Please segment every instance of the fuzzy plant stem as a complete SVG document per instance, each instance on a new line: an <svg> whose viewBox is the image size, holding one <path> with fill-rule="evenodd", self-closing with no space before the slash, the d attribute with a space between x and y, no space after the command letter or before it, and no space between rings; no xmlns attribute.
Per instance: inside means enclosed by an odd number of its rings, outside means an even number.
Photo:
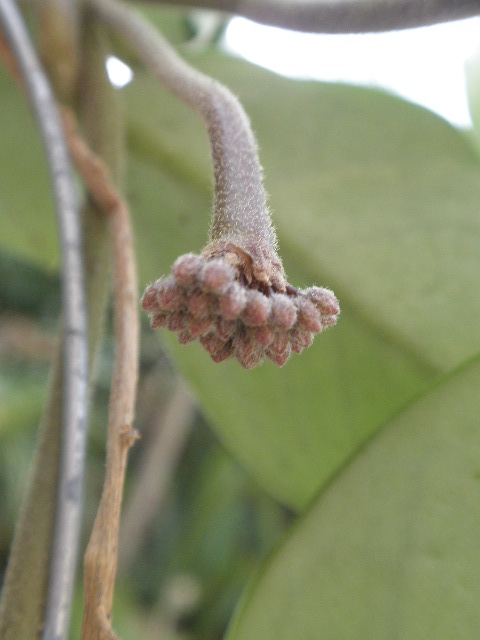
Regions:
<svg viewBox="0 0 480 640"><path fill-rule="evenodd" d="M240 15L264 24L306 32L329 33L359 33L376 32L412 28L473 17L480 14L480 0L293 0L162 0L163 3L217 10Z"/></svg>
<svg viewBox="0 0 480 640"><path fill-rule="evenodd" d="M256 143L247 117L241 105L232 93L221 84L192 68L180 58L154 27L124 3L111 0L86 0L88 4L114 32L122 37L156 78L174 94L200 115L206 124L211 142L215 185L214 217L212 222L211 239L215 241L227 231L233 239L247 236L256 237L261 236L271 249L275 248L276 241L268 213Z"/></svg>
<svg viewBox="0 0 480 640"><path fill-rule="evenodd" d="M62 261L63 364L62 444L56 517L51 559L44 639L65 638L67 634L76 563L82 502L86 430L88 357L87 324L79 210L68 154L52 91L39 62L20 14L14 0L0 0L0 20L15 55L37 119L45 147L55 199Z"/></svg>

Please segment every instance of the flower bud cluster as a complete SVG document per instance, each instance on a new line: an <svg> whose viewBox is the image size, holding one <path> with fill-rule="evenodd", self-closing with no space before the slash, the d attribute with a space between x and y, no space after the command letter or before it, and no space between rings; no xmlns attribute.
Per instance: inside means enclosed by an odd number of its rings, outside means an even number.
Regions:
<svg viewBox="0 0 480 640"><path fill-rule="evenodd" d="M218 255L211 257L189 253L178 258L172 268L172 275L160 279L146 289L142 301L142 308L150 314L152 327L165 327L176 333L180 344L187 344L197 339L217 363L234 356L244 368L250 369L258 365L266 358L283 367L292 352L297 354L312 344L314 336L324 328L334 325L340 310L336 297L328 289L316 287L300 290L287 285L280 291L270 284L247 280L244 273L225 256Z"/></svg>

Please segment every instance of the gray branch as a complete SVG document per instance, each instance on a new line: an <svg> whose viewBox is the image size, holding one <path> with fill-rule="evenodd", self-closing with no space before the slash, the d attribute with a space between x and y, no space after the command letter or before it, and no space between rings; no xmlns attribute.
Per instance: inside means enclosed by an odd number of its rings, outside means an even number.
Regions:
<svg viewBox="0 0 480 640"><path fill-rule="evenodd" d="M261 23L306 32L329 33L358 33L377 32L410 28L463 19L480 15L480 0L161 0L162 3L217 10L240 15ZM155 2L160 0L149 0Z"/></svg>
<svg viewBox="0 0 480 640"><path fill-rule="evenodd" d="M69 157L52 91L40 64L19 11L14 0L0 0L0 21L17 60L42 136L49 167L56 208L62 263L63 367L62 443L57 498L57 505L45 623L43 635L44 640L58 640L67 638L76 564L82 503L86 432L88 364L87 323L79 205L76 196Z"/></svg>

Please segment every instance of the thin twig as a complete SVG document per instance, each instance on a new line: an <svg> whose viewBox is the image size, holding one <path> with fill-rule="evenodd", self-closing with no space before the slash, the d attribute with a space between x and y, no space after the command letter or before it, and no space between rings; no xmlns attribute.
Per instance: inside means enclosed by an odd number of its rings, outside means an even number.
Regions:
<svg viewBox="0 0 480 640"><path fill-rule="evenodd" d="M62 423L62 444L54 538L52 548L50 578L43 638L67 638L78 545L82 503L87 414L88 356L87 321L79 207L76 196L69 158L52 91L39 62L20 14L13 0L0 0L0 20L7 38L14 53L33 106L43 140L48 162L56 207L62 263L63 361L64 365Z"/></svg>
<svg viewBox="0 0 480 640"><path fill-rule="evenodd" d="M112 184L106 167L77 134L69 112L64 111L64 124L73 158L95 204L109 216L113 248L116 352L110 397L106 468L105 479L101 500L84 560L85 581L84 592L84 612L82 636L85 640L110 640L116 637L111 627L114 587L117 563L118 535L123 488L128 450L138 436L132 426L134 415L138 369L138 354L139 332L137 283L132 232L127 205Z"/></svg>
<svg viewBox="0 0 480 640"><path fill-rule="evenodd" d="M329 33L362 33L395 30L431 25L439 23L473 17L480 14L480 0L293 0L161 0L162 3L217 10L243 16L264 24L306 32ZM155 2L160 0L149 0Z"/></svg>

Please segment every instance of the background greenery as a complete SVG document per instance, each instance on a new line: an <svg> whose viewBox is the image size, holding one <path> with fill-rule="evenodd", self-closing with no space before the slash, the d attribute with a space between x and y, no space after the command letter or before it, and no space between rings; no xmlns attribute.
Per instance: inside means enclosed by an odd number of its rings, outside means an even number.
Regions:
<svg viewBox="0 0 480 640"><path fill-rule="evenodd" d="M291 282L301 287L313 283L331 287L341 300L342 314L337 327L317 339L313 347L280 370L268 363L248 373L232 361L215 366L197 345L181 348L166 335L154 335L144 321L137 426L143 437L133 450L126 492L126 513L133 501L142 503L140 480L180 370L199 402L191 426L186 433L165 500L147 515L137 537L122 543L135 551L120 567L114 625L122 638L223 638L236 603L244 593L226 634L229 640L316 638L479 638L480 549L479 330L480 304L480 165L475 134L460 132L432 113L376 90L284 79L222 54L214 45L199 53L184 47L183 54L197 67L224 82L241 98L257 135L285 266ZM4 567L41 412L59 309L56 235L44 161L28 106L4 71L0 69L0 526L0 560ZM199 120L137 68L134 81L123 91L128 129L127 196L132 206L141 288L167 272L178 254L200 250L207 237L212 181L207 138ZM89 447L85 539L91 526L103 477L106 410L112 355L111 335L107 331L94 403ZM189 32L180 12L150 9L149 14L178 44ZM474 63L469 71L474 121L478 122L478 74ZM73 635L78 636L81 602L78 596Z"/></svg>

